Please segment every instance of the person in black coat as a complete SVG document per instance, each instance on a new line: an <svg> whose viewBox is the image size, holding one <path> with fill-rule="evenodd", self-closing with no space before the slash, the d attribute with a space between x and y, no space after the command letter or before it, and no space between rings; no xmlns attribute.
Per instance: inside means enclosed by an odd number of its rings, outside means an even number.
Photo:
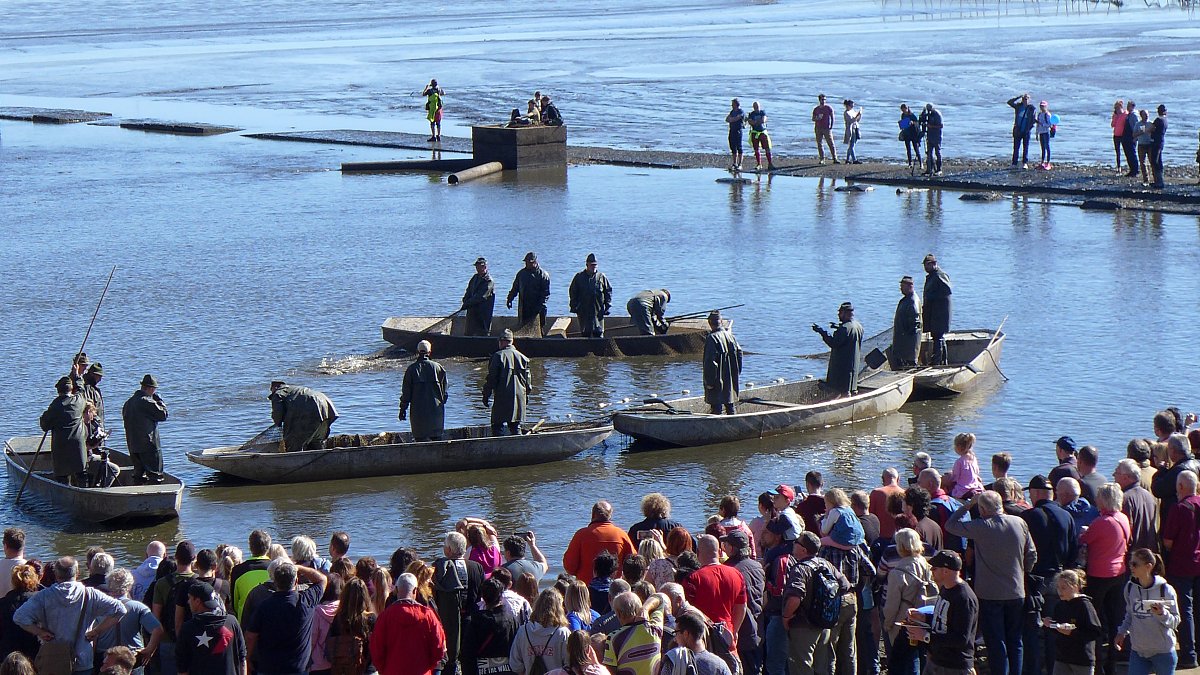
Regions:
<svg viewBox="0 0 1200 675"><path fill-rule="evenodd" d="M508 609L502 596L504 589L503 583L496 579L489 579L482 584L479 592L486 608L476 610L470 615L463 632L460 659L463 675L477 675L481 672L494 670L495 666L507 667L509 652L518 628L516 618Z"/></svg>
<svg viewBox="0 0 1200 675"><path fill-rule="evenodd" d="M949 332L952 309L952 289L949 277L939 266L935 255L931 253L924 256L923 265L927 274L924 286L922 313L923 329L931 335L932 348L929 360L929 365L945 365L948 361L945 334Z"/></svg>
<svg viewBox="0 0 1200 675"><path fill-rule="evenodd" d="M38 638L15 623L13 617L16 611L40 589L39 576L35 568L30 565L18 565L13 570L12 575L13 589L0 600L0 653L20 652L32 661L36 658L39 647Z"/></svg>

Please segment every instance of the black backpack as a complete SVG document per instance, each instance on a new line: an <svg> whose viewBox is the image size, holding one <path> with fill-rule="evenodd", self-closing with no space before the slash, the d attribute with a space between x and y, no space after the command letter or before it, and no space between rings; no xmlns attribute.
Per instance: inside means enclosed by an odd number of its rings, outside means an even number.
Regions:
<svg viewBox="0 0 1200 675"><path fill-rule="evenodd" d="M527 675L545 675L550 671L544 657L547 650L556 633L552 632L540 652L535 653L533 661ZM529 630L527 624L526 628L527 634L527 641L529 641ZM530 645L532 648L532 641Z"/></svg>
<svg viewBox="0 0 1200 675"><path fill-rule="evenodd" d="M826 564L804 562L811 570L809 582L809 600L805 610L805 617L811 626L822 629L834 627L837 623L841 610L842 601L840 584L831 570Z"/></svg>

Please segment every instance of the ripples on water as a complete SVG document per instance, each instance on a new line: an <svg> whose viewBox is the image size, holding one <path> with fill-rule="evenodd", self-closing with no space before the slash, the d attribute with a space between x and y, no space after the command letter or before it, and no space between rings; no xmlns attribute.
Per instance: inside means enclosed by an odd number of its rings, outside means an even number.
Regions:
<svg viewBox="0 0 1200 675"><path fill-rule="evenodd" d="M239 542L254 527L267 526L279 537L349 528L356 553L385 554L401 542L432 553L440 534L461 514L487 515L505 531L532 527L555 560L595 499L612 499L621 525L634 522L640 495L654 488L669 494L681 521L699 528L725 492L738 492L751 510L756 493L818 468L836 485L870 487L884 466L906 466L917 450L930 451L942 469L951 463L950 439L961 430L978 433L981 463L999 449L1015 453L1015 474L1023 478L1052 464L1052 441L1063 433L1100 448L1104 466L1116 461L1129 437L1148 434L1151 415L1167 403L1191 407L1191 314L1197 294L1197 218L1143 213L1089 213L1023 198L987 204L959 202L953 192L836 194L832 181L780 178L742 186L717 185L715 171L653 171L574 166L559 184L497 181L450 188L425 175L345 177L327 170L338 163L398 156L393 152L255 141L238 137L174 138L82 125L52 128L6 123L0 154L0 208L6 215L0 356L7 365L1 434L30 434L83 332L110 265L119 270L86 351L105 365L107 406L112 419L145 371L157 374L172 417L161 428L170 468L189 484L180 521L97 536L48 514L6 509L3 521L25 525L36 554L76 551L99 538L119 552L138 552L149 537ZM396 313L440 316L456 309L476 255L487 255L502 295L528 249L534 249L553 276L552 312L564 310L567 281L593 250L615 286L616 305L641 288L668 286L678 313L745 301L731 316L747 356L745 381L822 375L820 361L795 357L821 349L807 325L833 319L839 302L853 300L869 334L889 325L901 274L919 274L922 255L935 250L955 283L955 325L988 328L1008 316L1003 369L1012 380L954 402L925 402L879 420L802 435L706 448L630 454L620 436L567 462L505 470L277 487L234 484L183 460L184 451L243 441L268 424L267 382L281 376L328 391L344 415L334 429L346 433L396 428L396 399L405 359L379 358L381 320ZM542 360L534 362L533 418L591 417L623 399L699 390L700 370L694 359ZM448 359L451 424L481 423L482 360Z"/></svg>

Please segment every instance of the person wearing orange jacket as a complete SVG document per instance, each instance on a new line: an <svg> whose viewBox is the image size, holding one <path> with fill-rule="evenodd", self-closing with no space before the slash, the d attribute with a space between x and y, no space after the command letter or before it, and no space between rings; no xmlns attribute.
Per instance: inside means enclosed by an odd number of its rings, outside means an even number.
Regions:
<svg viewBox="0 0 1200 675"><path fill-rule="evenodd" d="M581 580L591 581L593 574L593 561L603 551L609 551L618 558L618 571L625 558L637 552L626 531L612 522L613 506L606 501L598 501L592 508L590 525L578 530L571 539L563 558L563 566L566 571Z"/></svg>

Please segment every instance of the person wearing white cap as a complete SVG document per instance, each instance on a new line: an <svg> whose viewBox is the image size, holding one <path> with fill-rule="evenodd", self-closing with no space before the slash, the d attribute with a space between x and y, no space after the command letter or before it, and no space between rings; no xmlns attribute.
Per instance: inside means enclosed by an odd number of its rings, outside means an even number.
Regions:
<svg viewBox="0 0 1200 675"><path fill-rule="evenodd" d="M441 440L445 430L444 405L447 399L447 386L446 373L442 366L430 358L431 346L430 341L422 340L417 345L417 358L406 370L403 380L401 397L399 403L399 420L404 421L411 407L412 416L410 422L414 442Z"/></svg>
<svg viewBox="0 0 1200 675"><path fill-rule="evenodd" d="M485 407L491 406L490 420L493 435L501 436L503 426L507 425L510 433L518 436L521 432L521 424L524 420L528 392L531 386L528 358L513 346L514 335L511 330L505 329L499 341L500 349L491 356L487 377L483 390L483 403ZM495 404L490 403L494 394Z"/></svg>

